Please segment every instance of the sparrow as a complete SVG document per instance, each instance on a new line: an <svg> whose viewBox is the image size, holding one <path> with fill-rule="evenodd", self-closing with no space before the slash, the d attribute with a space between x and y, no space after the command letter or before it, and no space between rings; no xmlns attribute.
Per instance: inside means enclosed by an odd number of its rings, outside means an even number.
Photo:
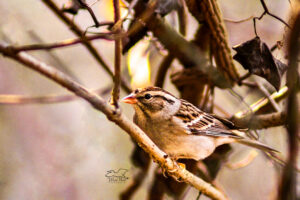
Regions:
<svg viewBox="0 0 300 200"><path fill-rule="evenodd" d="M267 152L275 152L277 151L255 140L250 139L246 137L245 130L238 129L233 123L228 120L219 117L202 111L192 104L182 99L176 97L170 93L158 87L147 87L137 89L129 95L123 98L121 102L131 104L135 110L134 121L148 136L158 147L172 158L176 160L181 159L189 159L200 160L204 159L213 153L216 148L221 145L236 142L260 149Z"/></svg>

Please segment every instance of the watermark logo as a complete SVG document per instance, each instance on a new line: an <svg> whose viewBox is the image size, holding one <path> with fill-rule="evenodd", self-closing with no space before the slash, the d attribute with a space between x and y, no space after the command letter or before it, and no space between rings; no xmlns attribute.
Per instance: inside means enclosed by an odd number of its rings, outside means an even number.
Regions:
<svg viewBox="0 0 300 200"><path fill-rule="evenodd" d="M107 172L105 176L106 177L108 178L109 183L123 183L130 178L125 174L128 172L128 169L125 169L121 168L117 170L111 170L107 171Z"/></svg>

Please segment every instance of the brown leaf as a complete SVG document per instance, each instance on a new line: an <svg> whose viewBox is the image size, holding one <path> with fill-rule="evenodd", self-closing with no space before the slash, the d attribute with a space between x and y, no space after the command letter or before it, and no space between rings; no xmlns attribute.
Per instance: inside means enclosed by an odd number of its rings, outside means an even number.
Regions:
<svg viewBox="0 0 300 200"><path fill-rule="evenodd" d="M280 89L281 81L282 74L286 71L287 65L283 63L274 57L266 43L262 42L259 37L255 37L255 38L233 47L234 50L238 53L232 57L242 65L244 69L249 70L250 73L260 76L266 79L269 83L273 85L277 91Z"/></svg>

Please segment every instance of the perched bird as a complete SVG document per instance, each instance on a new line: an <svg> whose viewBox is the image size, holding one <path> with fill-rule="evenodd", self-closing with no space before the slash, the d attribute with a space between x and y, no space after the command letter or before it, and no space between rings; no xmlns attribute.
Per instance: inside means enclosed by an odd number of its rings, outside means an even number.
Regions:
<svg viewBox="0 0 300 200"><path fill-rule="evenodd" d="M137 89L129 95L123 98L122 101L129 104L132 104L135 110L134 121L150 138L158 147L174 159L188 159L201 160L207 157L214 152L215 148L223 144L235 142L244 144L269 152L277 151L257 141L246 138L242 131L238 130L232 122L202 111L190 103L182 99L177 98L168 92L158 87L145 87L147 88Z"/></svg>

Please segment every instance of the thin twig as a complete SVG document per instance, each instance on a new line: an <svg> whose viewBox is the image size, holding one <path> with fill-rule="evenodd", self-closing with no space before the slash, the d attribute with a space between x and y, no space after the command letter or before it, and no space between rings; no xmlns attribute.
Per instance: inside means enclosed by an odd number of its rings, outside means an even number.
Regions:
<svg viewBox="0 0 300 200"><path fill-rule="evenodd" d="M251 111L248 109L238 112L233 117L240 118L249 114L250 113L255 113L257 112L268 105L270 105L270 100L269 102L268 98L264 97L255 102L250 105ZM279 92L275 92L269 97L277 101L281 99L282 99L287 96L288 92L288 88L285 86L278 91Z"/></svg>
<svg viewBox="0 0 300 200"><path fill-rule="evenodd" d="M118 37L120 37L122 36L115 33L99 33L96 35L90 36L86 36L82 38L79 38L69 39L57 42L51 43L39 44L35 44L19 46L6 46L7 50L14 51L12 52L17 53L21 51L25 51L44 50L50 50L50 49L66 47L78 44L83 43L86 41L90 41L98 39L113 40L114 40Z"/></svg>
<svg viewBox="0 0 300 200"><path fill-rule="evenodd" d="M138 2L138 0L132 0L127 8L127 13L123 18L124 21L131 13L134 7Z"/></svg>
<svg viewBox="0 0 300 200"><path fill-rule="evenodd" d="M102 21L104 22L99 22L98 27L103 26L107 26L112 27L115 23L111 21ZM98 34L98 32L87 31L90 30L88 29L95 27L95 25L91 25L93 26L88 26L85 30L83 34L84 35L86 35L88 33L94 34Z"/></svg>
<svg viewBox="0 0 300 200"><path fill-rule="evenodd" d="M248 78L252 75L250 72L247 72L246 74L240 77L238 81L237 81L239 85L242 85L243 81L244 80Z"/></svg>
<svg viewBox="0 0 300 200"><path fill-rule="evenodd" d="M55 65L59 67L58 69L61 70L69 75L76 81L79 83L81 83L80 79L75 75L70 66L65 63L65 60L64 60L58 56L55 52L51 51L48 51L48 54L51 60L54 60L55 64ZM45 43L44 41L35 31L31 30L32 31L28 31L29 36L36 42L39 43ZM8 42L11 43L11 41Z"/></svg>
<svg viewBox="0 0 300 200"><path fill-rule="evenodd" d="M114 56L115 54L114 61L114 76L113 81L114 79L114 85L112 93L112 105L113 105L117 108L119 107L118 104L119 97L120 93L121 67L122 46L122 42L120 38L115 40L115 51ZM121 17L120 14L120 7L119 0L113 0L114 14L114 20L115 24L118 23ZM115 31L118 33L121 33L121 26L119 27L117 27Z"/></svg>
<svg viewBox="0 0 300 200"><path fill-rule="evenodd" d="M90 7L94 6L94 5L100 1L101 0L96 0L90 4Z"/></svg>
<svg viewBox="0 0 300 200"><path fill-rule="evenodd" d="M227 90L229 91L229 93L241 101L247 108L250 113L254 113L253 112L251 108L252 107L248 105L247 102L245 102L244 98L239 94L232 89Z"/></svg>
<svg viewBox="0 0 300 200"><path fill-rule="evenodd" d="M283 23L283 24L289 28L291 28L286 22L279 17L269 12L268 8L265 3L264 0L260 0L262 6L264 10L264 11L259 17L255 17L253 18L254 28L255 35L258 36L256 28L256 20L260 20L265 16L263 15L268 15L278 20Z"/></svg>
<svg viewBox="0 0 300 200"><path fill-rule="evenodd" d="M269 11L264 1L265 0L260 0L263 7L266 13L267 14L278 20L284 24L289 28L291 28L285 21L273 14L269 12Z"/></svg>
<svg viewBox="0 0 300 200"><path fill-rule="evenodd" d="M263 84L258 81L256 81L257 85L259 89L268 99L271 104L275 110L275 111L280 112L281 110L279 106L274 99L271 98L270 95L269 91L263 86Z"/></svg>
<svg viewBox="0 0 300 200"><path fill-rule="evenodd" d="M242 23L250 20L254 18L254 16L249 16L251 17L248 17L244 19L239 20L235 20L224 18L225 23L226 22L233 23Z"/></svg>
<svg viewBox="0 0 300 200"><path fill-rule="evenodd" d="M9 57L21 63L29 68L42 74L47 77L79 96L86 100L96 109L102 112L106 115L108 119L114 122L121 128L129 134L146 152L150 154L153 159L157 162L172 176L177 179L179 179L191 185L208 196L215 199L221 199L223 200L228 199L222 193L210 184L199 178L194 175L185 169L181 167L156 146L148 136L137 126L123 114L118 110L116 110L106 103L104 99L75 82L69 77L63 73L48 65L39 61L23 51L17 54L13 54L12 52L6 51L5 47L0 43L0 52L4 55Z"/></svg>
<svg viewBox="0 0 300 200"><path fill-rule="evenodd" d="M0 105L12 105L31 104L44 104L61 103L70 101L77 100L79 97L73 94L69 94L57 95L56 94L41 96L34 96L14 95L5 95L1 94L0 97ZM100 95L104 95L107 94L108 90L108 89L96 89L98 90L93 90L93 92ZM110 91L111 87L109 87L109 89Z"/></svg>
<svg viewBox="0 0 300 200"><path fill-rule="evenodd" d="M90 7L85 1L81 0L77 0L82 8L86 9L90 14L95 24L94 26L97 28L101 25L100 24L95 15L93 11Z"/></svg>
<svg viewBox="0 0 300 200"><path fill-rule="evenodd" d="M71 29L73 33L74 33L79 37L84 38L84 31L83 31L70 19L62 12L52 0L42 0L57 16L60 19ZM90 41L85 40L84 39L83 44L88 50L96 60L113 79L113 74L110 67L108 65L103 59L97 50L92 44ZM130 92L131 91L130 87L126 81L124 80L122 80L122 87L126 92Z"/></svg>

